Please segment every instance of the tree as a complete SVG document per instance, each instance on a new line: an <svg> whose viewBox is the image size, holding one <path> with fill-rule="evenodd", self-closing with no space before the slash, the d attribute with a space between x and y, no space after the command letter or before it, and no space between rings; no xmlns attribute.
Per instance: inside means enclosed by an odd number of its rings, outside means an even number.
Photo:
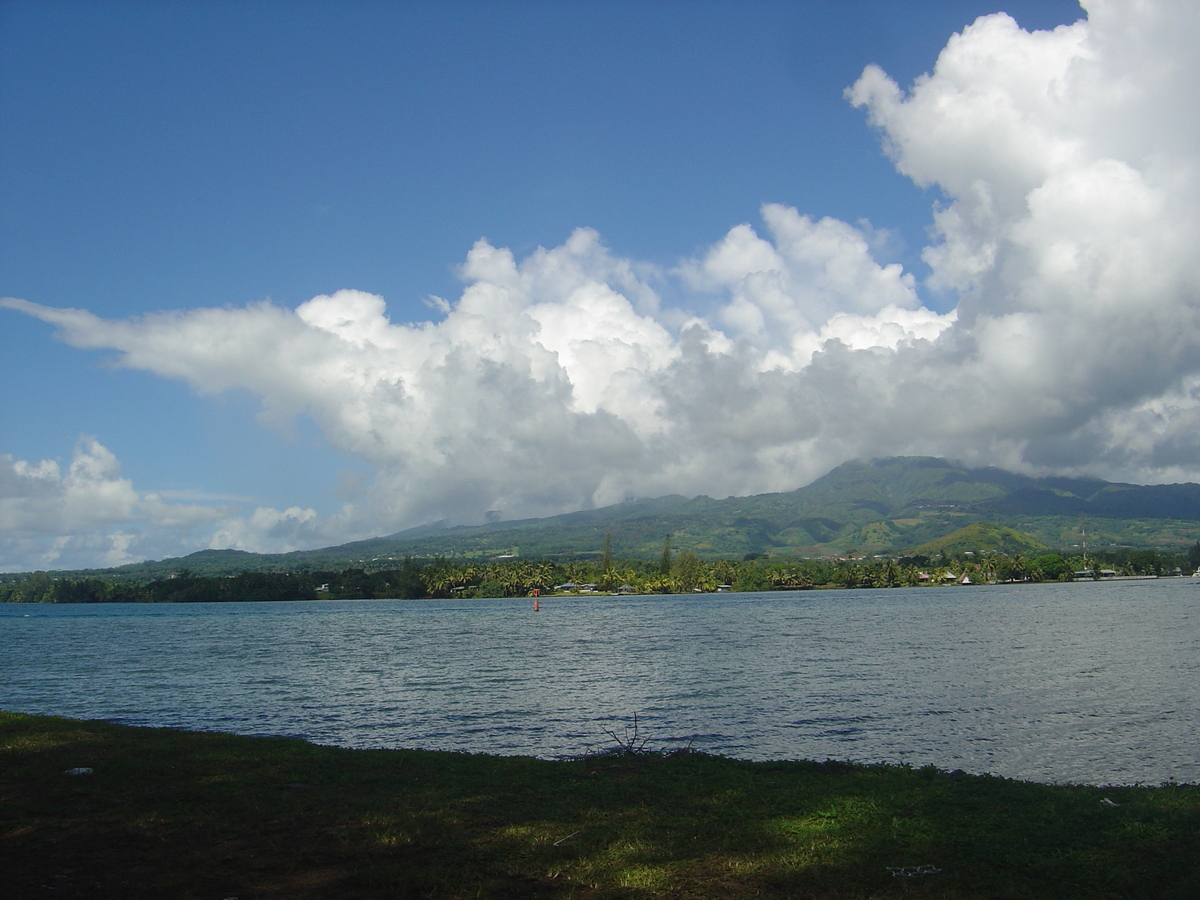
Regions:
<svg viewBox="0 0 1200 900"><path fill-rule="evenodd" d="M858 566L851 561L839 562L834 572L831 580L847 588L851 588L858 587L862 580L862 574Z"/></svg>
<svg viewBox="0 0 1200 900"><path fill-rule="evenodd" d="M414 599L426 596L425 585L422 578L422 566L410 557L406 557L400 569L394 573L395 579L395 592L398 599Z"/></svg>
<svg viewBox="0 0 1200 900"><path fill-rule="evenodd" d="M665 538L662 554L659 565L659 574L665 577L670 575L672 558L670 538L670 533Z"/></svg>
<svg viewBox="0 0 1200 900"><path fill-rule="evenodd" d="M755 592L771 590L772 586L770 575L765 568L754 561L744 564L740 567L733 585L733 590L740 592Z"/></svg>
<svg viewBox="0 0 1200 900"><path fill-rule="evenodd" d="M690 591L694 588L702 586L706 575L706 568L692 551L682 551L676 558L672 566L675 577L683 591Z"/></svg>
<svg viewBox="0 0 1200 900"><path fill-rule="evenodd" d="M735 579L738 567L737 563L730 560L722 560L716 562L712 568L712 574L718 585L731 585Z"/></svg>
<svg viewBox="0 0 1200 900"><path fill-rule="evenodd" d="M619 587L621 581L620 576L615 567L611 549L611 533L607 533L596 579L601 590L612 591Z"/></svg>
<svg viewBox="0 0 1200 900"><path fill-rule="evenodd" d="M423 574L428 594L435 597L448 597L452 589L456 586L457 574L448 561L439 557L431 564L425 567Z"/></svg>
<svg viewBox="0 0 1200 900"><path fill-rule="evenodd" d="M483 581L476 590L475 595L481 598L501 598L506 596L508 588L501 581L495 578L488 578Z"/></svg>
<svg viewBox="0 0 1200 900"><path fill-rule="evenodd" d="M1128 562L1136 574L1151 575L1161 575L1163 568L1162 560L1156 552L1149 550L1142 550L1131 553Z"/></svg>
<svg viewBox="0 0 1200 900"><path fill-rule="evenodd" d="M15 602L36 603L50 603L57 602L57 596L56 583L50 575L40 570L32 573L25 577L19 585L16 594Z"/></svg>
<svg viewBox="0 0 1200 900"><path fill-rule="evenodd" d="M1197 541L1188 551L1186 557L1187 568L1192 572L1200 570L1200 541Z"/></svg>
<svg viewBox="0 0 1200 900"><path fill-rule="evenodd" d="M553 588L554 584L554 569L553 565L545 561L541 561L534 566L534 570L532 578L531 586L542 591L547 591Z"/></svg>
<svg viewBox="0 0 1200 900"><path fill-rule="evenodd" d="M1029 566L1021 554L1017 553L1012 556L1009 562L1009 570L1011 579L1015 581L1024 581L1029 580Z"/></svg>
<svg viewBox="0 0 1200 900"><path fill-rule="evenodd" d="M796 564L785 566L778 567L771 576L771 582L777 589L792 590L798 590L813 586L813 580Z"/></svg>
<svg viewBox="0 0 1200 900"><path fill-rule="evenodd" d="M1060 554L1052 553L1047 553L1034 558L1030 563L1031 569L1039 570L1042 574L1042 578L1048 580L1061 580L1066 576L1072 575L1072 568L1068 560L1063 558Z"/></svg>

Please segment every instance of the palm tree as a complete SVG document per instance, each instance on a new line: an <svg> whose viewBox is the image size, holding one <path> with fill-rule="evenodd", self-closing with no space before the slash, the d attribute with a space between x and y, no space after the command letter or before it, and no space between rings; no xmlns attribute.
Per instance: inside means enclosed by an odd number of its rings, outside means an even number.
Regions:
<svg viewBox="0 0 1200 900"><path fill-rule="evenodd" d="M776 571L772 576L772 582L775 587L790 590L796 590L811 587L813 582L798 566L792 565Z"/></svg>
<svg viewBox="0 0 1200 900"><path fill-rule="evenodd" d="M531 586L543 591L547 590L553 586L554 567L551 563L544 561L540 561L534 566L531 578Z"/></svg>
<svg viewBox="0 0 1200 900"><path fill-rule="evenodd" d="M851 562L847 561L839 563L833 575L833 581L841 584L847 588L851 588L859 586L863 580L863 575L859 567Z"/></svg>
<svg viewBox="0 0 1200 900"><path fill-rule="evenodd" d="M737 564L729 560L719 560L712 566L712 574L717 584L731 584L736 580L737 570Z"/></svg>
<svg viewBox="0 0 1200 900"><path fill-rule="evenodd" d="M1009 561L1009 568L1010 578L1014 581L1025 581L1029 579L1029 568L1023 557L1019 553L1013 555Z"/></svg>
<svg viewBox="0 0 1200 900"><path fill-rule="evenodd" d="M423 574L427 592L434 597L447 597L455 582L454 575L451 569L446 566L435 565L426 568Z"/></svg>

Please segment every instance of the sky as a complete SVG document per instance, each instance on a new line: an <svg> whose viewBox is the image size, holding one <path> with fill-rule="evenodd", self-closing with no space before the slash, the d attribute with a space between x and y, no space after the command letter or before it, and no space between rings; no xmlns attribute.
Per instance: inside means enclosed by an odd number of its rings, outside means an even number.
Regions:
<svg viewBox="0 0 1200 900"><path fill-rule="evenodd" d="M1200 58L1200 6L1185 0L798 2L35 2L0 2L0 572L99 567L228 547L268 553L331 545L437 521L460 525L546 515L672 493L720 497L797 489L849 459L922 454L1036 474L1085 475L1138 483L1200 481Z"/></svg>

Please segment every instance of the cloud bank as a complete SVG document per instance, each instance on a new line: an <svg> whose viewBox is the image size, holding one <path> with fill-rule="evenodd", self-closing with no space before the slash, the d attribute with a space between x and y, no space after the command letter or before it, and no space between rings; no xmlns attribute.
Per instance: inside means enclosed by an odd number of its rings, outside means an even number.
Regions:
<svg viewBox="0 0 1200 900"><path fill-rule="evenodd" d="M65 472L54 459L31 463L0 453L0 571L17 571L38 568L86 568L115 566L154 556L180 555L205 547L252 547L284 551L309 546L321 536L315 527L316 512L294 508L282 511L259 507L247 517L238 503L179 503L158 493L137 491L130 479L124 477L117 457L94 437L84 436L77 442Z"/></svg>
<svg viewBox="0 0 1200 900"><path fill-rule="evenodd" d="M1034 472L1088 473L1130 481L1200 480L1200 195L1197 190L1200 11L1192 4L1089 2L1088 19L1047 32L1026 32L1004 13L982 18L949 41L932 72L904 90L872 65L846 93L866 114L901 174L937 192L923 284L896 264L877 263L864 227L767 204L758 225L739 224L707 251L669 271L612 255L595 232L580 228L562 245L521 258L480 239L460 267L464 291L429 323L392 323L383 298L351 289L313 298L293 311L273 304L159 313L122 321L10 299L2 303L55 325L61 339L76 347L117 351L118 364L181 380L205 395L241 387L261 397L263 423L283 427L297 415L311 416L334 448L370 462L374 483L324 521L309 509L241 511L139 496L100 443L84 442L66 476L53 464L2 459L0 507L8 553L58 543L116 554L137 552L123 523L206 536L210 545L279 550L383 533L435 519L480 523L490 511L508 518L543 515L671 492L720 496L797 488L848 458L925 453Z"/></svg>

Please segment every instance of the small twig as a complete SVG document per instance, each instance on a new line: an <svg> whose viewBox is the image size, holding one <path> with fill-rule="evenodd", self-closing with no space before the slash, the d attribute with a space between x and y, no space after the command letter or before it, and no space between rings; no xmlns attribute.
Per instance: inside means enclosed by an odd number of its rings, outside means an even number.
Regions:
<svg viewBox="0 0 1200 900"><path fill-rule="evenodd" d="M577 831L559 840L554 842L552 846L558 846L573 837L581 833L581 831Z"/></svg>
<svg viewBox="0 0 1200 900"><path fill-rule="evenodd" d="M613 731L608 729L603 729L618 745L620 752L631 754L640 754L645 752L649 739L640 737L638 718L634 712L632 732L629 727L625 725L623 738L619 736Z"/></svg>

